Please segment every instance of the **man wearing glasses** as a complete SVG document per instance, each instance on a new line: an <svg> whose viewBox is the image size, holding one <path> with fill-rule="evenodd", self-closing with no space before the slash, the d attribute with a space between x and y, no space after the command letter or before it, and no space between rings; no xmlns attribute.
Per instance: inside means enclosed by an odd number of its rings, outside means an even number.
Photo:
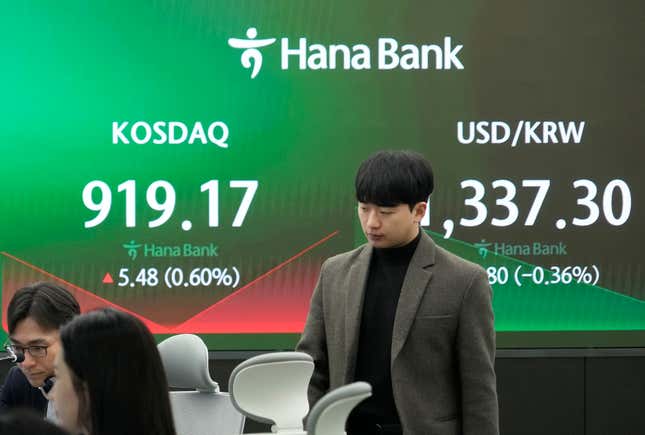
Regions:
<svg viewBox="0 0 645 435"><path fill-rule="evenodd" d="M9 335L9 342L5 349L11 353L24 356L24 360L9 371L0 394L0 413L12 408L30 408L48 417L54 417L45 394L51 386L54 369L54 360L60 348L59 330L61 326L80 313L79 304L67 290L53 283L37 283L18 290L9 303L6 315Z"/></svg>

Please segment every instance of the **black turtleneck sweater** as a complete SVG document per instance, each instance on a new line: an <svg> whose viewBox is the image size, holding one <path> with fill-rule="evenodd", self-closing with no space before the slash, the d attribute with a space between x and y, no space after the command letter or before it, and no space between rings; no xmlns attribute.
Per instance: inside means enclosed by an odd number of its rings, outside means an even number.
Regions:
<svg viewBox="0 0 645 435"><path fill-rule="evenodd" d="M366 381L372 385L372 396L358 405L350 415L348 428L354 425L362 426L366 424L400 424L393 396L390 367L393 326L398 302L403 282L411 259L415 251L421 236L421 230L417 237L405 246L394 248L374 248L370 264L365 290L358 348L355 376L355 381Z"/></svg>

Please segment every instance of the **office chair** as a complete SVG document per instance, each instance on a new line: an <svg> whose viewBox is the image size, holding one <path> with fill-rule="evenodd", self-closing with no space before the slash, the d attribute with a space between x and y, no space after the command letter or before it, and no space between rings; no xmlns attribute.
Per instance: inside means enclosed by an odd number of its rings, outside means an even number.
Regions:
<svg viewBox="0 0 645 435"><path fill-rule="evenodd" d="M226 435L241 434L243 430L245 417L233 406L229 393L220 392L218 384L211 379L208 368L208 351L205 344L198 336L190 334L174 335L160 343L158 347L167 378L169 387L183 389L189 391L170 391L170 398L171 406L176 429L178 435Z"/></svg>
<svg viewBox="0 0 645 435"><path fill-rule="evenodd" d="M306 434L303 427L303 420L309 409L307 393L309 382L314 369L314 364L312 359L309 355L298 352L279 352L259 355L243 362L236 367L230 375L229 386L233 404L237 409L248 417L263 423L272 424L271 433L284 434Z"/></svg>
<svg viewBox="0 0 645 435"><path fill-rule="evenodd" d="M372 389L369 383L363 382L356 382L337 388L327 393L315 404L310 413L307 420L307 435L344 435L346 421L350 413L357 404L372 395Z"/></svg>

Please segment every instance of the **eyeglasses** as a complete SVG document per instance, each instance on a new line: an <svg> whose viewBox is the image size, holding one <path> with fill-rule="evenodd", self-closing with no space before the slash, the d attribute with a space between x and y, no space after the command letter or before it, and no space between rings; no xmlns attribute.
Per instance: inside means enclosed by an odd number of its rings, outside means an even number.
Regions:
<svg viewBox="0 0 645 435"><path fill-rule="evenodd" d="M47 348L50 346L42 346L38 345L34 346L26 346L26 347L15 345L10 344L5 346L5 349L9 352L15 354L23 354L28 353L34 358L43 358L47 356Z"/></svg>

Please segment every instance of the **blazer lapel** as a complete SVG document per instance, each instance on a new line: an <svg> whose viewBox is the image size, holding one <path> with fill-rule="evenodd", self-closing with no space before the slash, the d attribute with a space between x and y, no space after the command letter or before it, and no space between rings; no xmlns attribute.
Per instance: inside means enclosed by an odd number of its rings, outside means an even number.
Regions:
<svg viewBox="0 0 645 435"><path fill-rule="evenodd" d="M400 352L406 340L415 317L421 300L432 277L432 273L428 267L434 264L435 254L435 247L434 243L428 235L423 232L416 250L411 260L402 286L394 322L393 329L391 356L392 363Z"/></svg>
<svg viewBox="0 0 645 435"><path fill-rule="evenodd" d="M346 322L345 339L345 383L349 383L353 380L360 329L366 280L372 253L372 249L371 245L367 244L351 267L349 273L349 287L346 292L345 315Z"/></svg>

